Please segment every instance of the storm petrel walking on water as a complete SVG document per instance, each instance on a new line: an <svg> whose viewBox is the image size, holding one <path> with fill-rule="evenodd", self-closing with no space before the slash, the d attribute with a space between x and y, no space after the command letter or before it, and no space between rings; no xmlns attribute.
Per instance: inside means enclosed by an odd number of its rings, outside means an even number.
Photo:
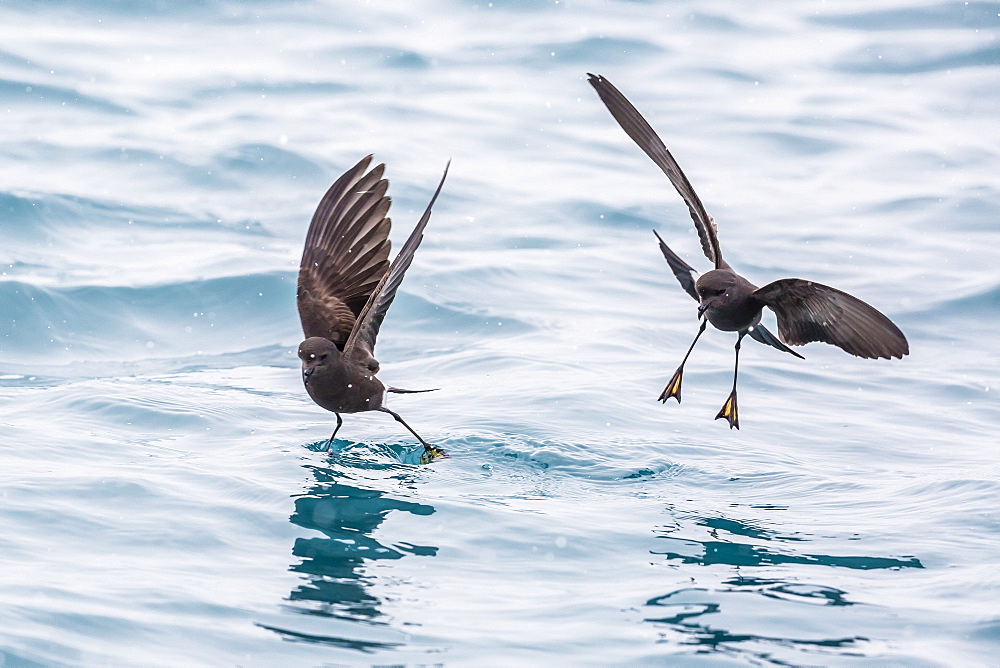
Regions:
<svg viewBox="0 0 1000 668"><path fill-rule="evenodd" d="M731 428L739 428L736 385L741 341L748 334L757 341L802 358L784 344L802 345L815 340L833 344L853 355L864 358L901 358L910 351L905 336L886 316L862 301L837 289L802 279L782 279L758 288L736 273L723 258L713 218L707 214L700 199L660 138L642 116L617 88L600 75L588 74L589 81L613 116L625 131L665 174L686 203L698 233L704 253L715 267L695 280L695 270L671 250L655 232L663 255L684 290L699 302L698 312L701 325L681 363L658 399L665 403L671 396L681 401L681 384L684 365L709 321L717 330L738 332L732 392L715 419L726 418ZM764 305L776 313L780 340L759 323Z"/></svg>
<svg viewBox="0 0 1000 668"><path fill-rule="evenodd" d="M380 326L420 243L433 206L447 175L448 167L421 218L393 262L389 264L391 220L387 217L391 201L386 195L388 181L383 178L384 163L367 172L372 158L370 154L338 179L323 197L312 219L306 238L298 276L297 304L305 339L299 346L298 355L302 362L302 377L308 394L320 406L335 413L338 424L326 445L328 450L343 422L341 414L376 410L389 414L415 436L424 447L421 463L446 454L427 442L396 413L385 406L386 392L406 393L430 390L403 390L385 386L376 376L380 365L372 354Z"/></svg>

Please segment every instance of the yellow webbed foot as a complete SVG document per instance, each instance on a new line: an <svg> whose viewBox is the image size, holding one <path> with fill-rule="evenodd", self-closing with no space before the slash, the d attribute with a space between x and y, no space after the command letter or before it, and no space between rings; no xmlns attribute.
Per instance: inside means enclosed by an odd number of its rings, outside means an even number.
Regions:
<svg viewBox="0 0 1000 668"><path fill-rule="evenodd" d="M739 429L739 425L737 403L737 395L734 389L715 419L725 418L728 422L731 429L734 428Z"/></svg>
<svg viewBox="0 0 1000 668"><path fill-rule="evenodd" d="M659 397L658 400L664 403L671 397L676 398L679 404L681 401L681 387L683 368L682 364L676 371Z"/></svg>
<svg viewBox="0 0 1000 668"><path fill-rule="evenodd" d="M420 464L428 464L438 459L450 457L446 452L434 446L426 445L423 452L420 457Z"/></svg>

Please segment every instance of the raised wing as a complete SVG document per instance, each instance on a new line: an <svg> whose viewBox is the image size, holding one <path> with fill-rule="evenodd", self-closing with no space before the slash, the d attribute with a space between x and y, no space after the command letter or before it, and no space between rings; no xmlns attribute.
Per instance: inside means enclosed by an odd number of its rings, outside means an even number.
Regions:
<svg viewBox="0 0 1000 668"><path fill-rule="evenodd" d="M701 301L700 300L695 288L695 284L696 280L693 275L696 271L668 247L657 232L653 230L658 240L660 249L672 271L684 290L697 301Z"/></svg>
<svg viewBox="0 0 1000 668"><path fill-rule="evenodd" d="M423 232L430 218L432 208L441 190L447 176L450 163L450 159L444 170L443 176L421 218L365 305L344 348L345 356L358 346L364 346L370 354L373 351L380 326L401 282L423 237Z"/></svg>
<svg viewBox="0 0 1000 668"><path fill-rule="evenodd" d="M617 88L602 76L588 73L589 81L614 118L639 147L645 152L670 180L687 205L700 238L704 253L716 268L729 268L723 259L717 235L717 229L713 219L707 214L700 199L677 163L656 133L638 111Z"/></svg>
<svg viewBox="0 0 1000 668"><path fill-rule="evenodd" d="M385 195L389 182L383 178L384 163L365 173L372 159L369 155L338 179L323 197L312 219L305 243L298 277L297 302L301 323L306 338L317 336L329 339L342 348L353 330L356 320L388 268L390 219L386 217L391 200Z"/></svg>
<svg viewBox="0 0 1000 668"><path fill-rule="evenodd" d="M902 332L886 316L861 300L834 288L801 279L783 279L771 283L755 291L752 296L770 307L776 314L781 340L791 345L801 345L813 341L821 341L835 345L853 355L864 358L901 358L909 352L908 342Z"/></svg>

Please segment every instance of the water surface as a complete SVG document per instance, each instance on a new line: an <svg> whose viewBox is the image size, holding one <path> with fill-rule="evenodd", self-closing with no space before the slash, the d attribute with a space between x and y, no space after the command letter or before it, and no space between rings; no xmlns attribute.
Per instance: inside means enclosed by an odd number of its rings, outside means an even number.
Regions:
<svg viewBox="0 0 1000 668"><path fill-rule="evenodd" d="M978 2L796 2L753 7L738 2L433 2L411 5L383 2L3 3L0 7L0 540L0 663L7 665L382 665L386 664L989 665L1000 649L997 421L1000 165L996 3ZM452 458L429 466L413 466L414 440L387 416L348 416L331 453L320 452L335 420L309 400L299 381L293 283L311 211L333 179L368 152L388 164L397 245L415 223L449 157L453 167L417 257L380 333L381 375L394 386L442 389L393 399L393 407ZM861 361L820 343L804 347L805 362L749 342L741 353L741 432L713 420L731 384L733 336L709 331L688 363L682 406L654 401L698 328L694 304L671 277L650 230L654 228L695 267L707 269L685 207L660 173L618 128L586 82L587 71L603 73L629 96L663 136L714 217L728 261L758 285L792 275L835 285L873 303L906 331L913 353L903 361Z"/></svg>

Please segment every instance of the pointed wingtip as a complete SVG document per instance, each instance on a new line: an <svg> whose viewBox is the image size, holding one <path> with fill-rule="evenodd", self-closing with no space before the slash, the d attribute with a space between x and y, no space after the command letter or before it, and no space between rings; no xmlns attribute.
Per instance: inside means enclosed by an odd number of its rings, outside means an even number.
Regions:
<svg viewBox="0 0 1000 668"><path fill-rule="evenodd" d="M431 210L436 201L436 200L442 189L449 172L452 159L450 157L446 163L446 164L440 181L425 211L424 218L429 218Z"/></svg>
<svg viewBox="0 0 1000 668"><path fill-rule="evenodd" d="M602 75L587 72L588 81L597 91L599 95L603 95L598 85L606 84L611 85Z"/></svg>

